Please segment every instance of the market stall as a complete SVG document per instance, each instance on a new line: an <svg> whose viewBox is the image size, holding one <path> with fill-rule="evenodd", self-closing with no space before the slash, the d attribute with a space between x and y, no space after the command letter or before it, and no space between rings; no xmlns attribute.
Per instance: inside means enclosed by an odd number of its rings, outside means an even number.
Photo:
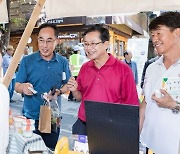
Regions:
<svg viewBox="0 0 180 154"><path fill-rule="evenodd" d="M8 117L9 113L9 98L7 88L10 82L23 53L22 49L26 47L25 46L31 34L34 27L45 2L46 1L46 5L45 3L48 18L54 18L71 16L90 15L106 15L122 13L132 12L160 10L176 10L180 8L180 1L174 1L166 0L168 1L160 0L140 0L136 1L132 0L125 1L115 0L101 0L97 1L93 0L89 1L90 0L77 0L73 2L70 0L52 0L54 1L49 0L38 0L30 19L26 27L19 43L17 47L12 61L6 73L2 85L0 82L0 111L1 117L5 118L0 118L0 122L1 128L0 138L1 144L0 151L4 154L8 143L9 134L8 129L9 125L9 121ZM6 0L0 0L0 10L2 10L2 13L0 17L0 23L4 22L8 22L6 4Z"/></svg>
<svg viewBox="0 0 180 154"><path fill-rule="evenodd" d="M5 75L5 77L3 83L7 88L9 84L16 69L21 57L23 50L21 49L25 48L25 46L31 34L37 20L42 9L45 3L45 9L47 14L47 18L49 19L62 17L75 16L79 16L86 15L84 16L92 15L90 16L106 15L124 13L129 13L145 11L171 10L178 10L180 7L180 1L162 0L145 0L147 1L141 0L136 1L130 0L126 1L120 0L122 1L116 0L100 0L98 1L94 0L88 1L90 0L77 0L73 2L70 0L52 0L54 1L48 0L38 0L30 19L26 27L18 45L15 52L12 62L7 71ZM0 7L1 9L3 3L5 3L5 0L2 0L2 4L1 2Z"/></svg>

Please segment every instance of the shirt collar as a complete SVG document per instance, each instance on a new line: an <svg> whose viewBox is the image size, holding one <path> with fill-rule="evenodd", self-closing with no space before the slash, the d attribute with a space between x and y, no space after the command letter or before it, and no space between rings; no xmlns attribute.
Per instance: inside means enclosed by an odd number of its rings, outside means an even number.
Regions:
<svg viewBox="0 0 180 154"><path fill-rule="evenodd" d="M41 57L40 52L40 51L37 51L37 61L45 60ZM54 55L53 58L49 61L58 61L59 63L58 57L57 59L57 55L54 51Z"/></svg>
<svg viewBox="0 0 180 154"><path fill-rule="evenodd" d="M9 58L13 57L7 53L5 55Z"/></svg>
<svg viewBox="0 0 180 154"><path fill-rule="evenodd" d="M123 60L127 63L125 64L131 65L131 59L129 63L126 59Z"/></svg>
<svg viewBox="0 0 180 154"><path fill-rule="evenodd" d="M157 64L162 65L164 65L163 60L164 59L163 55L157 60ZM180 59L175 63L176 64L180 64Z"/></svg>
<svg viewBox="0 0 180 154"><path fill-rule="evenodd" d="M108 65L106 66L110 65L109 66L114 64L116 59L115 58L115 57L111 55L113 54L108 53L109 57L108 59L104 65ZM95 66L94 61L92 59L90 62L89 60L88 66L93 67L91 66Z"/></svg>
<svg viewBox="0 0 180 154"><path fill-rule="evenodd" d="M162 56L157 60L157 64L162 65L163 65L163 56Z"/></svg>

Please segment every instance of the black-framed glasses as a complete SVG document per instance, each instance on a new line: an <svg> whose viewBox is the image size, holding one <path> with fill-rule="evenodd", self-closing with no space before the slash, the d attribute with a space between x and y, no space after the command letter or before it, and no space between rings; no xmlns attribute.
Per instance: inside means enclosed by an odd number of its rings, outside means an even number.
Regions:
<svg viewBox="0 0 180 154"><path fill-rule="evenodd" d="M48 45L53 43L56 39L49 39L45 40L41 38L39 38L38 41L39 44L43 44L46 43Z"/></svg>
<svg viewBox="0 0 180 154"><path fill-rule="evenodd" d="M84 48L88 48L89 47L94 48L99 44L104 42L92 43L85 43L87 42L83 43Z"/></svg>

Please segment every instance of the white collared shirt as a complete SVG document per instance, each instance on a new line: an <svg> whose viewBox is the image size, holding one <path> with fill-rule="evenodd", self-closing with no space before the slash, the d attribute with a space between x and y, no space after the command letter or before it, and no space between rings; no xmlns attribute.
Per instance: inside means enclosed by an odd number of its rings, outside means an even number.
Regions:
<svg viewBox="0 0 180 154"><path fill-rule="evenodd" d="M176 114L172 113L173 112L169 109L162 108L157 105L155 101L151 99L151 97L155 90L160 89L162 88L162 84L163 78L168 77L180 77L180 60L178 61L167 69L166 68L163 63L163 56L162 56L155 62L150 65L147 69L145 79L145 84L144 89L146 102L147 104L145 114L145 118L140 138L141 142L145 144L146 146L150 148L157 154L178 154L179 145L180 139L180 113Z"/></svg>

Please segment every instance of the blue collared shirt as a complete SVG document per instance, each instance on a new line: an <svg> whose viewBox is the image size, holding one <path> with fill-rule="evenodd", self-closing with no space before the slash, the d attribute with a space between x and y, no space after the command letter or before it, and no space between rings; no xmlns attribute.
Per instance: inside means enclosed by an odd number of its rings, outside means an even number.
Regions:
<svg viewBox="0 0 180 154"><path fill-rule="evenodd" d="M130 63L127 62L125 58L123 61L123 62L127 64L128 65L130 65L129 66L132 70L134 77L136 85L138 84L138 75L137 66L136 62L132 61L130 61Z"/></svg>
<svg viewBox="0 0 180 154"><path fill-rule="evenodd" d="M7 54L7 52L3 57L3 61L2 65L3 69L3 74L4 76L12 60L12 56ZM14 73L12 80L13 79L17 78L16 77Z"/></svg>
<svg viewBox="0 0 180 154"><path fill-rule="evenodd" d="M68 61L63 57L56 53L54 53L54 57L49 61L44 60L41 56L39 51L24 57L21 62L20 65L17 75L16 82L25 83L31 83L36 91L38 92L37 94L30 96L25 95L24 99L23 112L24 116L37 120L39 119L40 105L44 104L43 103L43 99L41 98L41 94L47 92L49 92L54 85L56 88L60 88L64 83L65 85L70 77L70 73ZM63 73L64 71L66 75L66 79L64 78L63 80ZM60 107L60 98L58 98L58 103Z"/></svg>

